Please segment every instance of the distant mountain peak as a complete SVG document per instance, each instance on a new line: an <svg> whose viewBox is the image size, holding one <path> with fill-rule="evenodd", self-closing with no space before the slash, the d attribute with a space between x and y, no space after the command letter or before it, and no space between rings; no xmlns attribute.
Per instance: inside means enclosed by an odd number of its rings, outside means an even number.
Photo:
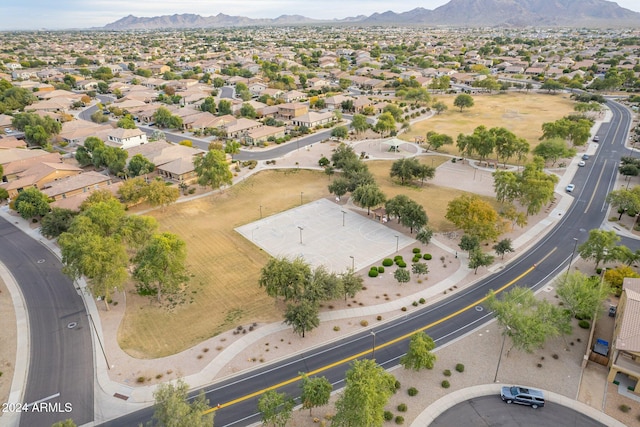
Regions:
<svg viewBox="0 0 640 427"><path fill-rule="evenodd" d="M108 30L203 28L236 27L262 25L295 25L332 23L343 23L369 25L416 25L439 26L478 27L511 26L518 27L534 26L547 27L640 27L640 14L621 7L615 2L603 0L450 0L449 2L433 10L417 7L407 12L397 13L390 10L368 16L361 15L342 19L320 20L297 15L282 15L273 19L256 19L219 13L214 16L205 17L195 14L178 14L153 17L136 17L130 14L102 28Z"/></svg>

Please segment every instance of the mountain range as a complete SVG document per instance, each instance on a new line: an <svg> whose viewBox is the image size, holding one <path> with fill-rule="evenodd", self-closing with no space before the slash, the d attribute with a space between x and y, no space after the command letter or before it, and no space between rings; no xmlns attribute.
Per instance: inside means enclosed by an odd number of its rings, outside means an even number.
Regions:
<svg viewBox="0 0 640 427"><path fill-rule="evenodd" d="M220 13L216 15L206 17L195 14L179 14L150 17L137 17L130 15L100 28L106 30L173 29L192 28L211 28L257 26L300 25L338 24L381 25L449 26L454 27L589 27L593 28L618 27L638 27L640 23L640 13L623 8L614 2L603 0L451 0L447 3L433 10L418 7L406 12L398 13L392 11L331 20L320 20L297 15L282 15L276 18L257 19L240 16L233 16Z"/></svg>

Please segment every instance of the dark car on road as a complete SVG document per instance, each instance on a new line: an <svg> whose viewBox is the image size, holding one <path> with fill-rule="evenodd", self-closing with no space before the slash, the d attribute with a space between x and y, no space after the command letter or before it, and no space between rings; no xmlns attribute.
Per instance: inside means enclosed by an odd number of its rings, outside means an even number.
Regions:
<svg viewBox="0 0 640 427"><path fill-rule="evenodd" d="M503 386L501 390L501 399L509 404L513 403L530 406L535 409L539 407L543 407L545 403L543 392L539 390L517 386Z"/></svg>

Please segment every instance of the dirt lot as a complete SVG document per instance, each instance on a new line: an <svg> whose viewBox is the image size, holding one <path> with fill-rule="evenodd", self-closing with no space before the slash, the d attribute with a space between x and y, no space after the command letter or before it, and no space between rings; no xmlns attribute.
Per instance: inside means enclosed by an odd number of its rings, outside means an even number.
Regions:
<svg viewBox="0 0 640 427"><path fill-rule="evenodd" d="M12 299L8 291L4 282L0 279L0 323L2 331L1 338L2 345L0 345L0 402L7 402L8 400L14 369L14 365L16 358L16 322Z"/></svg>

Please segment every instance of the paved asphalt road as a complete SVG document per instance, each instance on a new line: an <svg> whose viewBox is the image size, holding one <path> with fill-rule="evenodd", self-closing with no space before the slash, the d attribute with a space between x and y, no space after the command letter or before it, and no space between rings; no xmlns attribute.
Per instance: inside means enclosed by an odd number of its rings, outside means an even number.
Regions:
<svg viewBox="0 0 640 427"><path fill-rule="evenodd" d="M583 414L564 406L547 402L543 408L533 409L527 406L515 405L508 405L500 399L499 395L485 396L469 400L454 406L446 411L433 421L429 427L449 427L454 426L477 427L523 426L532 427L567 426L592 427L604 427L604 424L595 421Z"/></svg>
<svg viewBox="0 0 640 427"><path fill-rule="evenodd" d="M413 332L422 328L440 345L473 330L490 319L491 315L479 301L491 290L499 290L516 285L539 289L558 273L568 266L574 246L574 236L580 244L586 240L590 229L599 228L606 216L605 195L613 189L619 157L625 153L624 143L631 120L631 114L617 103L608 102L614 116L610 124L603 125L598 133L601 142L596 155L592 156L587 167L579 168L574 179L576 200L559 221L558 225L533 248L502 270L482 280L472 288L455 295L436 306L410 312L404 317L374 329L376 342L375 358L379 364L387 368L394 366L407 349L407 337ZM258 421L257 398L247 396L296 377L298 373L318 370L317 374L325 376L338 388L343 387L343 378L351 360L361 357L371 357L373 336L369 330L326 346L290 358L275 365L269 365L204 388L211 405L222 404L216 412L215 426L244 426ZM147 408L104 424L108 426L134 426L151 418L152 410ZM296 381L276 389L295 396L299 396L299 386ZM630 239L623 239L622 243L635 250L639 247L638 242ZM447 322L441 319L454 315Z"/></svg>
<svg viewBox="0 0 640 427"><path fill-rule="evenodd" d="M30 349L27 380L23 398L24 403L32 403L51 397L44 402L55 406L42 413L32 412L35 408L21 414L20 427L48 427L58 421L72 418L79 425L92 421L94 417L94 378L93 351L89 321L83 301L74 288L73 284L61 271L62 266L56 256L44 246L22 232L4 219L0 217L0 261L8 268L20 287L28 313ZM70 404L70 412L65 412L65 404ZM72 322L77 323L73 329L67 326Z"/></svg>

